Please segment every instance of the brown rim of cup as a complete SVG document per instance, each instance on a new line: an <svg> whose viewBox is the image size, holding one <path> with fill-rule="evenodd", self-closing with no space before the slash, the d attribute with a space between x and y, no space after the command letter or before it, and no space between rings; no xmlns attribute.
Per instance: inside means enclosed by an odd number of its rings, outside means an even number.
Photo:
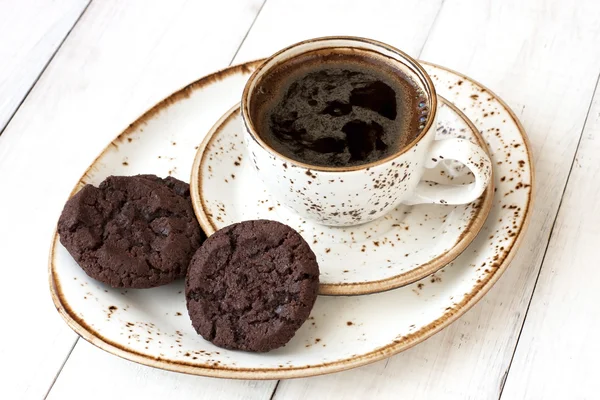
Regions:
<svg viewBox="0 0 600 400"><path fill-rule="evenodd" d="M241 112L244 125L253 140L261 147L273 155L294 166L322 172L348 172L372 168L390 161L405 153L417 145L430 129L437 113L437 96L433 82L422 66L413 58L399 49L379 41L366 38L350 36L328 36L310 39L293 44L277 52L265 60L252 74L245 85L242 95L241 104ZM394 154L370 163L347 167L331 167L311 165L292 159L280 153L263 141L257 133L250 117L249 106L250 88L269 62L283 54L299 46L311 43L329 41L331 40L344 40L370 44L383 48L403 58L407 66L414 68L414 72L421 81L428 97L430 111L425 126L420 132L418 136L407 145ZM402 62L395 59L391 59L395 63ZM383 57L390 58L384 54L378 53ZM332 46L338 48L347 46Z"/></svg>

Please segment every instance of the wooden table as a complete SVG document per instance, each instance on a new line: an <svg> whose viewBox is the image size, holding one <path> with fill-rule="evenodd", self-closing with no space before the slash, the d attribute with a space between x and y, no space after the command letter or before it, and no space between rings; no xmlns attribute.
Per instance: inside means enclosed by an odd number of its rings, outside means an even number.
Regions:
<svg viewBox="0 0 600 400"><path fill-rule="evenodd" d="M600 260L600 192L600 2L596 0L565 1L555 0L418 1L228 0L196 1L186 0L4 0L0 2L0 262L2 269L0 348L0 399L189 399L319 399L323 398L462 399L598 399L600 344ZM151 105L190 81L219 68L268 55L289 44L306 38L334 34L366 36L389 43L417 57L458 70L484 83L506 100L526 127L533 147L537 183L535 209L526 238L510 268L481 302L451 326L420 345L387 360L350 371L320 377L283 381L233 381L190 376L157 370L114 357L77 338L55 311L48 291L47 253L55 224L71 187L100 150L123 128Z"/></svg>

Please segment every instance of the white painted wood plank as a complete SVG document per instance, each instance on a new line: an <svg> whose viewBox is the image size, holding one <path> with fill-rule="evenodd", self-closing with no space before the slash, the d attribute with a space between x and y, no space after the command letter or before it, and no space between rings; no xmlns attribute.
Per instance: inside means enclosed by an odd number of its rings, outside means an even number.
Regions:
<svg viewBox="0 0 600 400"><path fill-rule="evenodd" d="M560 1L530 0L493 1L445 1L424 49L421 58L459 70L481 81L509 102L523 122L532 142L537 172L537 201L526 239L512 265L488 295L468 313L450 327L421 345L388 360L355 370L323 377L281 382L276 392L275 399L317 398L321 399L364 398L498 399L513 352L567 177L600 67L600 53L590 51L600 41L599 6L596 1L581 1L576 8ZM272 30L283 29L276 20L266 24ZM254 28L260 29L262 22L260 17Z"/></svg>
<svg viewBox="0 0 600 400"><path fill-rule="evenodd" d="M1 132L40 74L88 4L90 0L17 0L9 1L5 0L0 3L0 69L0 128Z"/></svg>
<svg viewBox="0 0 600 400"><path fill-rule="evenodd" d="M600 293L597 288L600 277L598 251L600 238L600 157L600 91L597 86L594 102L590 111L545 259L501 399L597 399L600 388L597 376L599 368L600 344L597 337L600 330Z"/></svg>
<svg viewBox="0 0 600 400"><path fill-rule="evenodd" d="M86 400L123 399L158 399L167 400L208 399L212 400L225 399L269 399L277 381L266 382L260 381L224 380L188 375L155 369L144 366L131 367L131 362L119 358L97 349L83 340L78 344L49 395L47 400L59 400L79 398L77 394L84 395Z"/></svg>
<svg viewBox="0 0 600 400"><path fill-rule="evenodd" d="M303 40L321 36L343 35L362 36L382 41L400 48L412 55L418 56L443 1L441 0L423 2L414 0L407 2L401 2L394 0L331 0L327 1L315 0L268 0L236 57L235 62L242 62L268 56L289 45Z"/></svg>
<svg viewBox="0 0 600 400"><path fill-rule="evenodd" d="M199 77L229 64L261 5L261 0L188 1L102 0L91 4L9 124L0 140L0 258L5 285L0 293L0 302L4 305L0 336L1 383L0 399L43 398L77 338L54 310L49 294L47 278L47 255L54 227L65 200L80 175L106 144L143 111L171 92ZM140 378L157 379L156 370L140 373L140 366L108 356L101 365L87 365L85 360L99 350L88 346L81 350L82 356L69 366L70 371L86 371L107 370L131 380L130 393L134 398L139 385L148 384ZM164 379L162 384L175 391L178 380ZM81 392L62 393L65 398L81 398ZM227 381L211 386L216 392L219 385L228 386ZM122 393L114 392L112 398L120 397ZM66 376L67 383L76 378Z"/></svg>

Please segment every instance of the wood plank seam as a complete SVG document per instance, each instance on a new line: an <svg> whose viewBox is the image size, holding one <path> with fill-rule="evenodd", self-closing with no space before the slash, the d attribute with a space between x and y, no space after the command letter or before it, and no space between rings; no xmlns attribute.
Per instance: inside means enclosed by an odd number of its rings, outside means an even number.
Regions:
<svg viewBox="0 0 600 400"><path fill-rule="evenodd" d="M277 389L278 388L281 381L282 380L278 380L276 383L272 393L271 394L270 398L268 399L270 400L274 400Z"/></svg>
<svg viewBox="0 0 600 400"><path fill-rule="evenodd" d="M230 61L228 65L231 66L233 62L237 56L242 46L246 40L250 32L257 20L267 1L268 0L264 0L257 13L255 17L249 27L246 33L242 39L239 45Z"/></svg>
<svg viewBox="0 0 600 400"><path fill-rule="evenodd" d="M592 108L593 101L594 99L600 83L600 73L599 71L594 90L591 96L588 110L583 124L570 168L561 194L561 198L552 224L547 242L532 290L523 318L517 339L515 343L512 356L506 371L501 382L500 391L498 399L501 400L506 382L507 382L511 367L515 357L520 339L526 322L529 311L541 273L552 238L557 220L563 203L564 198L574 166L575 165L583 136Z"/></svg>
<svg viewBox="0 0 600 400"><path fill-rule="evenodd" d="M64 359L60 367L56 373L43 398L46 399L50 393L53 387L64 367L66 363L67 362L80 338L79 336L78 336L73 343L73 344L69 351L64 358Z"/></svg>
<svg viewBox="0 0 600 400"><path fill-rule="evenodd" d="M68 31L56 49L48 59L48 60L30 86L10 116L7 120L5 125L0 128L0 137L8 126L12 120L14 116L19 110L24 102L27 98L43 74L58 52L62 47L66 40L70 35L75 26L77 25L88 8L93 0L89 0L87 4L82 11L78 17Z"/></svg>
<svg viewBox="0 0 600 400"><path fill-rule="evenodd" d="M439 8L434 18L433 19L426 37L422 44L416 57L416 59L420 59L424 49L431 34L434 28L444 6L446 0L442 0L440 4Z"/></svg>

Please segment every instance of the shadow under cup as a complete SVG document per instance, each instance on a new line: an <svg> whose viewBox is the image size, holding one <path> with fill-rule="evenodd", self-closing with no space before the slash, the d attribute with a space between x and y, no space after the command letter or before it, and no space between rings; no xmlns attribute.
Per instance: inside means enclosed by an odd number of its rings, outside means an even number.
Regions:
<svg viewBox="0 0 600 400"><path fill-rule="evenodd" d="M417 185L423 172L423 163L426 151L435 135L435 122L437 106L437 97L431 79L416 61L404 53L390 46L368 39L348 37L328 37L305 41L289 47L275 54L264 62L252 75L245 86L242 98L242 115L245 141L253 164L270 195L301 216L325 225L336 226L347 226L360 224L371 221L387 213L409 196ZM253 120L256 93L263 80L277 67L284 63L293 65L294 58L316 52L351 53L373 60L391 70L398 70L400 75L407 76L424 96L424 110L428 111L426 120L421 122L418 133L414 139L394 153L364 164L335 166L312 165L289 157L271 147L257 130L260 125Z"/></svg>

